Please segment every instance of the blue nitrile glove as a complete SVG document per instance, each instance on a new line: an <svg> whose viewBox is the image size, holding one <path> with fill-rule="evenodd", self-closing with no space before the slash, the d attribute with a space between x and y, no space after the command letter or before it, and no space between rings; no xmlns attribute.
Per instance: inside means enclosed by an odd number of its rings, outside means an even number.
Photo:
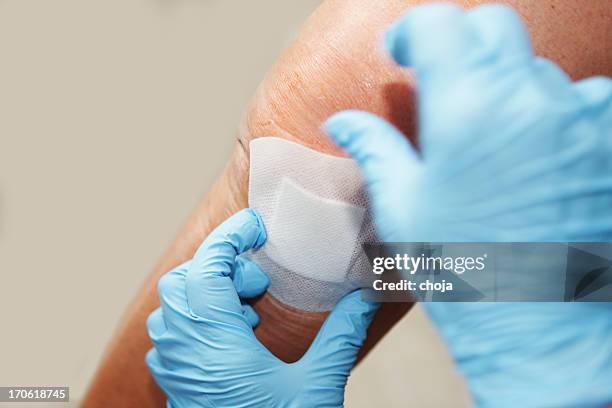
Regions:
<svg viewBox="0 0 612 408"><path fill-rule="evenodd" d="M210 234L197 251L192 261L182 265L164 276L159 283L161 308L152 313L147 323L149 334L155 346L147 355L147 363L157 382L168 397L168 405L174 407L271 407L339 407L343 404L345 383L378 305L362 301L360 292L350 293L338 303L326 320L311 347L298 362L287 364L273 356L255 337L252 327L257 321L255 311L242 304L239 297L252 297L264 291L269 280L254 262L237 256L264 243L266 236L262 220L253 210L248 209L235 214Z"/></svg>
<svg viewBox="0 0 612 408"><path fill-rule="evenodd" d="M419 152L415 150L401 133L385 121L366 112L348 111L334 115L324 126L330 135L356 159L364 172L379 237L385 241L427 242L462 241L470 242L612 241L612 80L599 76L574 83L553 63L533 56L528 36L517 15L509 7L488 4L466 12L456 6L433 4L414 8L389 30L384 42L398 64L415 68L418 92ZM612 402L612 307L610 303L587 304L533 303L502 304L428 303L424 305L449 346L478 406L564 407L595 406Z"/></svg>

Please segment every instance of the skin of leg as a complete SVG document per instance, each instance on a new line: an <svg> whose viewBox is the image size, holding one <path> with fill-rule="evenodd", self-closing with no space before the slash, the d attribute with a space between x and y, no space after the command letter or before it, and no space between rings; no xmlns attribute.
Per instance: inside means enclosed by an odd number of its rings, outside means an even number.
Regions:
<svg viewBox="0 0 612 408"><path fill-rule="evenodd" d="M224 171L205 198L194 211L137 295L127 311L100 365L82 405L86 407L163 407L165 398L152 379L144 362L146 351L152 347L146 333L146 318L159 305L156 286L160 276L191 257L198 246L211 230L232 214L247 206L248 164L248 142L255 137L275 136L286 138L323 152L336 155L343 155L319 128L329 115L344 109L363 109L379 114L392 122L414 141L416 133L414 82L408 71L397 68L382 51L382 32L409 7L418 2L405 0L389 0L373 2L366 0L328 0L319 7L303 26L296 40L271 70L258 89L240 126L236 148ZM612 54L606 48L610 41L611 10L606 0L591 1L587 4L572 0L552 1L515 0L507 2L522 15L529 29L537 53L556 62L575 79L598 74L612 75ZM287 307L267 294L253 303L261 318L261 324L255 331L261 342L284 361L296 361L309 346L325 317L326 313L308 313ZM410 304L386 304L378 313L370 329L361 357L367 353L410 308ZM478 3L466 0L458 3L469 8Z"/></svg>

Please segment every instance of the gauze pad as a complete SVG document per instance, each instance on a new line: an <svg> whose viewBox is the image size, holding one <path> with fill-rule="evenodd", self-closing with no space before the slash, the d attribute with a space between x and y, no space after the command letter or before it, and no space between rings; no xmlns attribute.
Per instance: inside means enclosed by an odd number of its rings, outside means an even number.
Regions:
<svg viewBox="0 0 612 408"><path fill-rule="evenodd" d="M259 212L264 222L267 233L267 241L261 248L247 253L270 277L269 293L284 304L306 311L328 311L347 293L367 283L366 276L372 273L369 262L362 248L363 242L375 242L375 233L367 208L367 201L359 168L353 160L320 153L293 142L273 137L255 138L250 144L249 206Z"/></svg>

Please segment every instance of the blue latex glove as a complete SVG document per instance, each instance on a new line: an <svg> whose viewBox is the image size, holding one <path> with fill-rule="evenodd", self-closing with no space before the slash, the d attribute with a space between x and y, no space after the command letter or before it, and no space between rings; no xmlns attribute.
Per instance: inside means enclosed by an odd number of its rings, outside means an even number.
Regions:
<svg viewBox="0 0 612 408"><path fill-rule="evenodd" d="M212 232L197 251L192 261L184 264L162 277L158 288L162 307L152 313L147 322L148 330L155 347L147 354L146 361L157 382L168 397L168 405L174 407L338 407L342 406L346 382L377 306L362 300L359 291L349 294L339 302L328 317L307 353L297 363L287 364L276 358L256 338L251 327L257 322L255 311L241 303L240 297L252 297L264 292L269 280L254 262L237 256L246 251L261 246L266 238L262 220L254 211L248 209L237 213Z"/></svg>
<svg viewBox="0 0 612 408"><path fill-rule="evenodd" d="M508 7L497 5L480 6L467 12L452 5L427 5L414 8L387 32L385 43L396 62L414 68L418 86L419 153L396 128L372 114L355 111L342 112L329 119L325 126L329 134L356 159L363 171L373 207L374 219L380 238L385 241L465 241L484 242L507 241L612 241L612 80L601 76L573 83L554 63L533 56L528 36L517 15ZM589 304L459 304L427 303L425 307L442 334L465 377L478 406L564 407L595 406L612 402L612 308L609 303Z"/></svg>
<svg viewBox="0 0 612 408"><path fill-rule="evenodd" d="M418 86L417 92L420 153L415 151L402 134L384 120L366 112L346 111L335 115L324 125L329 134L359 162L373 198L373 209L379 236L388 240L461 241L548 241L608 239L612 236L612 80L604 77L596 77L574 83L552 62L533 56L527 34L516 14L509 8L499 5L481 6L466 12L454 6L433 4L414 8L387 32L386 44L397 63L414 68Z"/></svg>

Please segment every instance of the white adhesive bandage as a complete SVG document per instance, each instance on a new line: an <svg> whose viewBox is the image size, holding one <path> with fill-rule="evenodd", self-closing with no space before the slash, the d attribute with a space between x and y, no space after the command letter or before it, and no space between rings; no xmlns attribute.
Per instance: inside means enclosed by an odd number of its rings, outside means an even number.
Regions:
<svg viewBox="0 0 612 408"><path fill-rule="evenodd" d="M371 274L369 262L362 249L362 243L376 241L370 216L367 211L367 201L359 168L352 160L320 153L293 142L273 137L255 138L250 144L249 206L259 212L263 219L267 233L267 241L259 250L250 252L248 256L257 262L270 277L271 281L269 292L282 303L307 311L319 311L330 310L341 297L365 283L365 276Z"/></svg>

